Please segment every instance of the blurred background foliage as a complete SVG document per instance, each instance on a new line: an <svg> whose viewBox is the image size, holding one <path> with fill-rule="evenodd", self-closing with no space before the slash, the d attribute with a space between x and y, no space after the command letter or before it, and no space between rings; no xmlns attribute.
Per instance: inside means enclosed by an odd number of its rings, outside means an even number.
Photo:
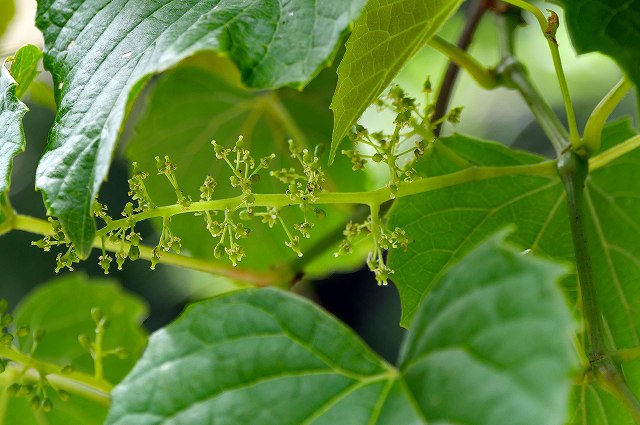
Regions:
<svg viewBox="0 0 640 425"><path fill-rule="evenodd" d="M370 271L348 264L355 271L338 273L320 280L302 281L293 289L315 300L355 329L374 349L389 360L395 360L403 330L399 327L400 307L397 292L393 286L378 287ZM505 89L483 91L463 71L454 91L450 106L464 106L461 122L455 126L445 125L443 135L454 131L500 142L510 146L542 153L551 153L551 148L523 101L516 92ZM196 272L161 266L153 272L145 261L126 264L122 271L112 268L111 275L131 291L143 296L150 305L150 315L145 324L151 332L173 320L187 302L242 286L225 279ZM28 150L15 159L10 196L14 208L21 213L41 217L45 215L41 195L33 190L35 167L46 143L47 132L53 122L54 108L49 76L44 71L25 99L30 110L24 122ZM0 238L0 296L15 306L31 288L55 277L55 256L30 245L36 236L14 231ZM620 77L620 71L610 59L598 54L576 56L562 24L557 36L579 126L583 126L591 110ZM560 117L564 117L560 94L545 40L528 16L529 24L520 30L516 49L538 88ZM114 207L111 211L118 211L126 200L129 163L123 156L127 141L135 137L137 124L145 114L155 87L168 77L159 76L152 81L139 98L125 127L119 153L114 160L109 177L100 194L101 202ZM33 23L35 0L0 0L0 60L12 54L23 44L32 43L42 47L42 40ZM400 73L395 82L423 102L422 87L427 74L436 88L446 68L446 58L427 46ZM494 18L489 14L483 18L469 51L482 63L491 66L499 60ZM390 128L393 117L372 107L364 113L362 123L370 129ZM465 21L465 6L444 28L441 35L454 42ZM92 277L102 275L96 250L91 258L76 267ZM635 96L627 96L613 116L634 115ZM212 71L204 56L180 65L184 70L195 67ZM296 116L301 128L318 126L318 116ZM373 169L367 177L369 187L384 184L384 178ZM326 91L329 99L333 91L332 78L325 78L327 87L314 87ZM141 228L146 235L155 232L146 222ZM316 131L330 135L330 119L326 126ZM202 122L203 137L207 135L207 122ZM170 81L176 90L180 88L181 81ZM281 97L293 96L284 89ZM214 102L216 93L207 94ZM329 68L324 74L335 72Z"/></svg>

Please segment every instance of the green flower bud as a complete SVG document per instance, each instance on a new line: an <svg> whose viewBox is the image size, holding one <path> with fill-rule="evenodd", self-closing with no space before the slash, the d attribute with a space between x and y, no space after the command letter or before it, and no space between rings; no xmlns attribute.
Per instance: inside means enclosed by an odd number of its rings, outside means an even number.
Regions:
<svg viewBox="0 0 640 425"><path fill-rule="evenodd" d="M48 413L53 409L53 404L51 400L52 399L46 398L42 401L41 407L43 411L43 412Z"/></svg>
<svg viewBox="0 0 640 425"><path fill-rule="evenodd" d="M13 316L10 314L7 313L3 314L1 319L0 320L0 328L6 328L10 326L13 322Z"/></svg>
<svg viewBox="0 0 640 425"><path fill-rule="evenodd" d="M30 330L28 326L21 326L16 332L16 336L20 337L24 337L30 334Z"/></svg>
<svg viewBox="0 0 640 425"><path fill-rule="evenodd" d="M134 245L132 245L129 249L128 256L130 260L134 261L140 258L140 250L138 246Z"/></svg>
<svg viewBox="0 0 640 425"><path fill-rule="evenodd" d="M91 310L91 314L92 320L96 323L100 322L103 318L104 317L103 314L102 309L99 307L92 307Z"/></svg>
<svg viewBox="0 0 640 425"><path fill-rule="evenodd" d="M78 341L81 346L86 349L90 349L92 344L92 342L89 336L85 334L82 334L78 335Z"/></svg>
<svg viewBox="0 0 640 425"><path fill-rule="evenodd" d="M58 393L58 397L64 402L69 401L69 400L71 397L70 393L67 392L63 390L58 390L57 393Z"/></svg>
<svg viewBox="0 0 640 425"><path fill-rule="evenodd" d="M214 256L216 259L220 259L224 256L225 252L225 248L223 244L222 243L218 243L214 249Z"/></svg>
<svg viewBox="0 0 640 425"><path fill-rule="evenodd" d="M21 385L17 383L13 383L7 387L6 391L8 395L12 396L16 396L20 390L21 389Z"/></svg>

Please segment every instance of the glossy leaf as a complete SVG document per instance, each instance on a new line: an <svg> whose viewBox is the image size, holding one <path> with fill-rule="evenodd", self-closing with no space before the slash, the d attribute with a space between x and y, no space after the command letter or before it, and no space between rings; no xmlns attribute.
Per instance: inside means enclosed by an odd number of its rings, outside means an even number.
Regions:
<svg viewBox="0 0 640 425"><path fill-rule="evenodd" d="M613 2L609 0L553 0L564 8L566 23L574 46L578 53L585 53L598 51L613 58L636 85L640 87L640 53L636 47L640 44L640 0L634 0L622 2Z"/></svg>
<svg viewBox="0 0 640 425"><path fill-rule="evenodd" d="M215 199L239 196L242 192L229 184L230 169L224 161L216 159L211 139L231 148L240 134L256 159L276 153L270 169L300 167L300 162L291 160L287 142L289 138L312 151L316 145L327 143L331 133L330 94L335 86L335 73L330 70L323 71L302 93L289 89L268 93L251 92L239 86L239 78L226 61L216 60L213 67L202 67L202 62L211 60L207 56L192 64L179 67L160 77L143 100L146 108L132 130L127 147L127 158L152 175L145 181L151 197L158 206L176 203L175 192L164 176L155 176L155 156L169 155L177 167L176 173L181 189L195 200L199 198L199 188L208 174L218 182L215 192ZM338 249L336 241L319 253L311 250L328 234L337 232L339 240L346 221L357 209L353 206L321 206L327 216L318 220L312 210L306 213L312 223L311 239L301 238L301 248L305 256L301 258L283 243L289 239L279 223L271 229L257 217L241 223L251 229L250 237L239 241L247 255L237 267L262 270L280 266L298 267L299 261L303 261L306 275L319 276L341 269L357 267L363 258L357 255L334 258L332 254ZM183 246L193 255L214 261L213 250L216 242L206 230L203 218L186 215L173 217L172 230L182 238ZM324 186L330 190L351 191L365 191L365 174L352 172L350 162L345 156L324 169L327 175ZM260 181L254 186L254 193L285 193L287 187L270 176L268 170L261 173ZM289 231L300 236L292 226L303 221L304 216L299 207L282 208ZM327 151L320 162L326 165ZM307 257L315 256L309 264Z"/></svg>
<svg viewBox="0 0 640 425"><path fill-rule="evenodd" d="M17 51L13 59L11 70L12 75L18 84L16 91L16 95L19 99L23 98L29 87L39 73L38 67L43 54L39 48L33 45L25 45Z"/></svg>
<svg viewBox="0 0 640 425"><path fill-rule="evenodd" d="M10 186L10 177L13 158L25 149L25 141L22 120L28 109L16 96L17 85L15 80L6 68L6 62L0 68L0 194L8 191Z"/></svg>
<svg viewBox="0 0 640 425"><path fill-rule="evenodd" d="M509 238L523 248L523 252L537 254L573 262L573 252L564 195L558 178L510 177L466 184L427 193L398 201L390 213L390 226L402 226L414 241L406 252L392 251L389 257L390 264L397 271L392 278L399 290L403 307L403 325L409 325L421 300L427 297L433 285L459 257L476 245L483 234L505 225L515 224L518 230ZM586 186L587 235L600 305L612 341L618 349L639 346L640 319L634 312L634 305L640 305L640 290L638 284L640 261L637 254L637 242L640 238L640 224L636 215L640 205L640 151L636 150L591 173ZM457 135L441 140L430 158L424 160L421 171L430 175L446 173L460 169L460 159L483 165L499 165L521 163L541 160L534 156L510 150L499 145ZM575 397L577 418L582 418L582 411L600 412L586 423L606 423L605 418L610 417L613 424L622 415L629 419L619 402L588 384ZM627 120L606 127L602 138L604 150L635 135ZM640 394L640 363L632 362L622 366L633 391ZM577 297L574 277L563 282L569 298L575 302ZM459 157L452 162L452 153ZM584 334L580 340L585 347Z"/></svg>
<svg viewBox="0 0 640 425"><path fill-rule="evenodd" d="M390 83L406 62L437 32L442 25L457 9L462 2L461 0L435 0L427 1L405 0L370 0L355 25L347 44L347 49L338 69L338 83L331 106L334 113L334 125L331 150L331 159L335 156L340 142L363 112L381 93Z"/></svg>
<svg viewBox="0 0 640 425"><path fill-rule="evenodd" d="M123 291L112 279L89 279L80 272L40 285L26 297L17 307L14 313L16 327L29 326L32 332L41 331L44 335L33 353L34 357L63 366L72 365L74 369L89 374L93 374L93 361L88 351L78 343L79 335L84 334L93 339L95 335L95 324L91 315L91 309L98 306L111 322L104 335L104 349L108 350L123 347L129 355L124 360L112 355L104 359L105 378L112 383L117 383L128 373L135 363L146 343L146 336L141 324L147 313L146 304L138 297ZM33 332L30 336L20 339L19 344L23 351L30 352L33 342Z"/></svg>
<svg viewBox="0 0 640 425"><path fill-rule="evenodd" d="M454 267L421 309L404 347L400 371L393 369L371 352L351 331L312 304L292 294L273 289L251 289L223 295L191 306L177 321L151 336L149 347L130 375L112 391L113 402L107 424L245 423L260 424L381 424L471 423L478 425L545 423L551 425L560 424L566 416L571 367L571 319L556 282L564 269L550 262L521 256L513 247L504 247L500 236L484 244Z"/></svg>
<svg viewBox="0 0 640 425"><path fill-rule="evenodd" d="M81 255L87 256L96 230L90 213L94 199L107 172L122 122L132 101L152 75L165 70L197 52L212 50L228 55L240 69L244 83L255 88L268 88L288 85L301 87L332 60L338 42L363 5L364 0L330 0L319 2L310 0L245 2L226 0L151 1L143 0L105 2L101 0L40 0L36 22L45 37L45 67L52 72L59 107L55 123L50 133L47 150L39 164L36 181L52 214L58 217Z"/></svg>
<svg viewBox="0 0 640 425"><path fill-rule="evenodd" d="M574 327L565 302L557 284L564 272L563 268L545 260L524 256L515 247L504 245L504 232L477 247L448 271L442 282L435 288L417 313L400 356L400 365L407 386L430 423L453 423L483 425L507 424L514 425L545 424L563 424L566 418L572 370L576 365L571 343Z"/></svg>

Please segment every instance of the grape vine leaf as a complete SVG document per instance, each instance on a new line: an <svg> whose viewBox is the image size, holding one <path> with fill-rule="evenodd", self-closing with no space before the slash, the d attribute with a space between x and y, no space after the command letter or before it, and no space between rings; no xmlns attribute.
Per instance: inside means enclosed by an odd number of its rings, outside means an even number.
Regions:
<svg viewBox="0 0 640 425"><path fill-rule="evenodd" d="M210 142L213 138L220 144L231 147L239 135L243 135L245 144L256 158L277 153L269 170L301 166L291 159L287 141L291 137L297 144L312 150L330 139L332 119L328 106L336 78L331 68L322 72L301 92L286 88L267 93L256 93L240 86L239 77L227 60L197 57L159 77L140 98L144 109L132 125L131 136L126 140L126 157L151 175L144 183L157 206L176 203L175 193L164 176L155 176L155 156L169 155L177 167L176 174L181 189L195 200L199 195L198 189L208 174L218 182L215 192L216 200L240 195L240 191L229 184L230 169L224 161L216 159ZM294 270L294 274L304 271L306 276L321 276L336 270L359 267L364 257L356 255L333 257L339 243L335 241L314 256L313 249L328 234L338 234L333 240L339 240L348 218L358 210L352 206L321 206L327 216L318 220L312 210L305 213L313 224L310 239L301 238L301 249L304 255L301 259L283 243L289 239L279 223L271 229L257 217L241 223L251 229L250 237L239 241L247 255L238 266L244 269L265 270L281 267L296 267L304 261L303 270ZM214 261L213 252L216 241L206 230L203 218L184 215L172 217L172 231L182 239L182 245L191 255ZM350 191L365 191L365 173L353 173L349 158L343 157L324 170L327 176L324 186L331 190ZM285 193L287 187L270 176L268 170L261 173L260 181L254 186L254 193ZM282 208L282 214L291 233L297 234L292 225L303 221L303 211L295 206ZM264 208L256 208L256 212L263 212ZM220 260L230 264L227 258Z"/></svg>
<svg viewBox="0 0 640 425"><path fill-rule="evenodd" d="M389 265L396 270L392 278L400 293L403 310L402 323L406 326L410 323L419 304L428 297L433 285L460 256L472 249L484 235L508 224L516 224L517 230L508 238L522 248L524 254L532 253L560 260L573 262L573 252L564 195L559 179L552 177L515 176L463 184L399 200L390 212L389 226L401 226L414 241L405 252L394 250L389 253ZM614 345L620 349L638 347L640 335L640 319L634 313L634 306L640 305L640 290L638 284L640 273L640 260L637 255L637 242L640 238L640 224L637 218L640 199L640 150L636 149L601 168L593 170L586 184L587 233L600 306ZM503 146L458 135L443 138L417 167L424 175L438 175L460 170L463 162L479 165L513 165L540 161L544 158L508 149ZM598 418L611 418L610 424L623 415L630 420L620 403L593 385L585 383L576 387L574 399L576 420L582 418L582 411L596 412ZM635 135L627 119L605 127L602 140L605 150ZM640 361L623 364L625 375L633 391L640 394ZM578 308L575 275L562 282L568 297ZM581 334L583 347L586 338Z"/></svg>
<svg viewBox="0 0 640 425"><path fill-rule="evenodd" d="M640 87L640 53L636 47L640 44L640 0L633 0L621 2L614 2L607 0L553 0L564 8L567 25L574 46L578 53L585 53L598 51L613 58L622 68L636 86Z"/></svg>
<svg viewBox="0 0 640 425"><path fill-rule="evenodd" d="M112 383L117 383L130 371L146 344L146 333L140 324L147 315L147 305L141 298L125 291L112 279L90 278L79 272L46 283L37 287L18 305L14 312L16 326L28 325L33 332L41 330L44 334L32 355L36 358L65 366L72 365L77 371L93 374L93 361L88 351L78 343L78 336L83 333L93 338L95 333L95 324L91 316L91 309L97 307L101 309L105 317L109 317L110 325L104 335L104 349L108 350L123 347L129 355L124 359L109 355L104 360L105 378ZM30 352L33 342L33 333L27 337L18 340L21 349L26 352Z"/></svg>
<svg viewBox="0 0 640 425"><path fill-rule="evenodd" d="M6 67L6 61L0 67L0 194L8 192L10 185L10 177L13 158L25 149L25 141L22 120L28 109L24 103L22 103L16 95L17 87L17 82Z"/></svg>
<svg viewBox="0 0 640 425"><path fill-rule="evenodd" d="M306 424L385 424L470 423L480 425L541 423L559 425L565 420L574 359L571 346L573 324L557 283L565 269L547 260L521 256L516 249L503 243L504 234L488 240L453 267L418 313L415 325L406 337L398 370L385 363L345 326L299 296L271 288L249 289L227 294L191 305L179 319L151 336L147 350L130 375L112 391L112 406L106 423L110 425L199 423Z"/></svg>
<svg viewBox="0 0 640 425"><path fill-rule="evenodd" d="M402 67L439 29L442 25L458 8L463 0L438 0L426 1L404 0L370 0L365 7L362 14L356 21L351 35L346 45L346 52L338 68L338 83L331 106L334 113L334 125L330 158L333 159L340 143L355 122L365 110L391 82Z"/></svg>
<svg viewBox="0 0 640 425"><path fill-rule="evenodd" d="M555 256L561 260L572 260L569 228L564 231L541 232L553 224L552 229L561 229L566 221L566 211L563 207L562 200L563 190L557 177L508 176L484 181L472 182L400 199L394 205L388 216L390 228L402 227L412 241L406 252L401 250L390 250L388 264L395 271L391 278L399 290L402 306L402 326L409 326L416 310L433 285L439 280L446 270L488 235L507 225L516 224L518 230L510 235L510 240L537 253L548 255L561 249L569 253ZM431 177L458 171L465 168L462 164L473 166L505 166L531 164L542 161L542 157L509 149L496 143L486 142L457 134L450 137L439 139L415 167L422 175Z"/></svg>
<svg viewBox="0 0 640 425"><path fill-rule="evenodd" d="M311 0L244 2L229 0L148 1L140 0L105 2L101 0L39 0L36 21L45 38L45 68L52 72L58 112L36 174L36 183L51 214L58 217L82 258L88 256L95 233L95 224L91 215L93 201L107 172L121 126L133 100L150 78L198 52L212 50L228 55L240 69L244 82L252 88L268 88L289 85L300 87L318 73L335 56L336 46L364 4L364 0L329 0L318 2Z"/></svg>

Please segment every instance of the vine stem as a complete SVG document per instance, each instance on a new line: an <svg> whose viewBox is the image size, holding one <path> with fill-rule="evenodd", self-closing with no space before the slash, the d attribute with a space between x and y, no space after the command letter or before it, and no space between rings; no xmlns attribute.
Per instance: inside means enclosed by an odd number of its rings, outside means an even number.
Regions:
<svg viewBox="0 0 640 425"><path fill-rule="evenodd" d="M571 100L567 82L562 65L557 42L555 35L555 28L553 28L552 19L557 19L555 12L551 11L552 16L548 21L540 9L524 0L504 0L505 2L526 10L534 14L543 33L547 41L552 58L556 75L560 88L569 127L569 139L574 150L579 151L581 147L581 142L575 117L575 114Z"/></svg>
<svg viewBox="0 0 640 425"><path fill-rule="evenodd" d="M436 35L429 40L428 44L435 49L446 56L457 65L455 69L462 68L468 72L471 77L482 87L486 89L492 89L498 86L498 82L494 74L490 72L487 68L482 65L471 55L457 46ZM437 108L434 114L434 121L439 119L443 116L438 114ZM446 105L441 108L446 109Z"/></svg>
<svg viewBox="0 0 640 425"><path fill-rule="evenodd" d="M605 96L594 109L589 117L585 126L582 143L589 152L597 152L600 148L602 130L608 118L619 103L634 85L625 75Z"/></svg>
<svg viewBox="0 0 640 425"><path fill-rule="evenodd" d="M551 160L534 164L498 167L484 167L472 166L460 171L440 176L417 179L411 182L400 182L395 197L399 198L475 181L500 177L524 175L544 177L556 177L556 161ZM290 265L269 271L257 271L223 265L219 263L178 254L166 253L162 256L161 263L223 276L242 281L258 286L288 285L300 275L300 267ZM166 217L181 214L217 210L232 209L242 204L242 196L224 199L192 203L188 208L176 204L154 208L132 216L135 222L153 218ZM389 188L384 187L376 190L365 192L321 192L317 194L317 199L309 204L360 204L365 206L380 205L392 198ZM51 237L54 233L51 224L45 220L20 214L13 214L11 222L11 230L18 230ZM628 152L640 146L640 136L636 136L592 158L590 164L592 169L600 168ZM287 194L256 194L254 206L280 207L295 205ZM104 235L126 224L126 219L112 221L98 231L92 247L102 249ZM105 250L118 253L123 247L120 241L111 241L105 238L104 243ZM153 247L140 245L140 258L151 261L153 254ZM325 246L330 241L322 241L321 245ZM130 243L125 241L125 248L129 247Z"/></svg>
<svg viewBox="0 0 640 425"><path fill-rule="evenodd" d="M470 45L478 25L482 17L489 6L491 0L475 0L469 7L469 12L463 29L457 41L457 46L446 42L437 36L433 37L430 41L430 45L448 56L450 60L439 88L434 112L432 122L436 122L445 116L453 91L454 86L459 74L460 67L464 68L480 85L486 88L491 88L496 86L495 76L490 74L472 57L468 55L466 51ZM440 135L442 125L441 123L435 126L434 132L436 136Z"/></svg>
<svg viewBox="0 0 640 425"><path fill-rule="evenodd" d="M598 302L598 296L588 249L588 242L584 220L584 185L589 172L589 161L570 149L558 159L558 171L565 188L571 230L582 306L582 311L589 338L589 347L587 355L591 369L598 383L601 387L615 396L626 408L633 417L636 423L640 423L640 402L627 383L617 358L618 353L611 345L606 337L604 321Z"/></svg>
<svg viewBox="0 0 640 425"><path fill-rule="evenodd" d="M63 373L61 367L57 365L35 359L7 346L0 346L0 358L4 358L12 362L19 364L27 369L26 373L22 376L39 382L41 374L46 375L48 381L57 388L62 389L70 393L78 395L98 402L104 405L109 405L109 396L112 386L105 379L97 379L92 376L80 372L74 371L67 373Z"/></svg>
<svg viewBox="0 0 640 425"><path fill-rule="evenodd" d="M521 95L544 132L552 144L559 157L569 144L569 134L549 105L536 89L528 76L525 68L517 59L514 52L513 35L520 22L520 16L508 11L497 16L500 41L500 46L502 59L496 70L498 76L507 87L515 88Z"/></svg>

